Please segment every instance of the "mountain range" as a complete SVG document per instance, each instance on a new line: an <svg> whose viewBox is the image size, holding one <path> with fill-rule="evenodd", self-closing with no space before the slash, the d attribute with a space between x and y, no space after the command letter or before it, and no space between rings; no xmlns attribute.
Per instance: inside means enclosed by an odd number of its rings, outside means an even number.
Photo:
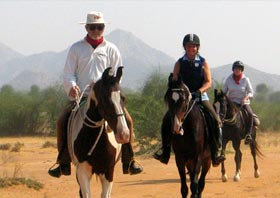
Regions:
<svg viewBox="0 0 280 198"><path fill-rule="evenodd" d="M45 88L56 83L62 83L62 74L64 65L69 47L60 52L44 52L27 56L22 55L4 44L0 42L0 87L6 84L13 86L17 90L29 90L30 86L37 85L41 88ZM131 89L138 89L142 87L149 76L152 72L159 72L164 75L168 75L173 69L174 64L176 60L170 56L161 51L151 47L135 36L131 33L123 30L118 29L105 36L106 39L116 44L122 54L124 66L124 74L122 82L122 86ZM247 76L249 76L254 87L262 83L266 84L271 89L275 91L280 90L280 75L271 74L260 71L246 65L245 71ZM218 83L222 83L225 78L231 73L231 64L215 67L211 69L213 80Z"/></svg>

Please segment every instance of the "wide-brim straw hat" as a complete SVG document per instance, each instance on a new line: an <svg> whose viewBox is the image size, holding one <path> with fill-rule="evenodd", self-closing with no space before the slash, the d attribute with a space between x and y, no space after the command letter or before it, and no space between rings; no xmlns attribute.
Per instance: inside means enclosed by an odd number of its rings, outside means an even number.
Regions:
<svg viewBox="0 0 280 198"><path fill-rule="evenodd" d="M80 24L107 24L106 20L105 22L104 19L103 14L100 12L91 12L87 14L87 18L86 22L80 22Z"/></svg>

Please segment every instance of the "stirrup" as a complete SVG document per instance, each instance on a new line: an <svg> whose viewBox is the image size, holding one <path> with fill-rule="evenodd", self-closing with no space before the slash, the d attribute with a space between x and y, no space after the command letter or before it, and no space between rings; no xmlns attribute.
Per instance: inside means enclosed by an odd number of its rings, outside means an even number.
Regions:
<svg viewBox="0 0 280 198"><path fill-rule="evenodd" d="M248 144L252 143L253 141L251 134L246 134L244 143L247 145Z"/></svg>
<svg viewBox="0 0 280 198"><path fill-rule="evenodd" d="M129 174L132 175L138 174L142 172L143 171L143 167L142 166L137 160L133 159L132 159L129 164L128 171Z"/></svg>
<svg viewBox="0 0 280 198"><path fill-rule="evenodd" d="M60 164L58 162L55 162L49 169L48 171L52 171L50 170L58 164L59 166Z"/></svg>

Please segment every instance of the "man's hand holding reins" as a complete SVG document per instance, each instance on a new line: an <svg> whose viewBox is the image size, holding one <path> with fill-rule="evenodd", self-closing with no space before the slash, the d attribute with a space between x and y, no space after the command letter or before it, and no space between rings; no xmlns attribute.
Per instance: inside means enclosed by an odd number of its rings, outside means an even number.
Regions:
<svg viewBox="0 0 280 198"><path fill-rule="evenodd" d="M72 87L69 92L69 96L70 96L75 99L80 96L81 92L79 87L76 85Z"/></svg>

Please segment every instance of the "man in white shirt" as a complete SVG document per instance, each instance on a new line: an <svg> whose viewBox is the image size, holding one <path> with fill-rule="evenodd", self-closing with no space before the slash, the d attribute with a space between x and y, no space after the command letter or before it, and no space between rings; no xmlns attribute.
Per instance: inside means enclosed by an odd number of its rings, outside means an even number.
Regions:
<svg viewBox="0 0 280 198"><path fill-rule="evenodd" d="M94 83L101 78L103 72L106 68L111 67L115 70L120 66L122 66L122 60L121 55L117 47L112 43L104 39L104 31L106 23L101 12L92 12L87 15L87 21L80 24L85 24L85 27L87 34L85 38L73 44L69 50L64 69L64 75L63 77L65 90L70 100L67 105L65 110L57 122L57 143L59 153L57 159L58 167L54 169L50 169L48 173L54 177L59 177L62 175L71 175L71 165L70 167L71 160L67 146L67 132L65 129L67 125L67 121L76 98L80 96L83 91L83 97L87 97L89 93L90 88L85 86ZM135 165L134 154L132 148L131 143L122 145L122 152L123 174L137 174L143 171L142 167ZM133 121L125 108L126 118L131 134L133 130Z"/></svg>

